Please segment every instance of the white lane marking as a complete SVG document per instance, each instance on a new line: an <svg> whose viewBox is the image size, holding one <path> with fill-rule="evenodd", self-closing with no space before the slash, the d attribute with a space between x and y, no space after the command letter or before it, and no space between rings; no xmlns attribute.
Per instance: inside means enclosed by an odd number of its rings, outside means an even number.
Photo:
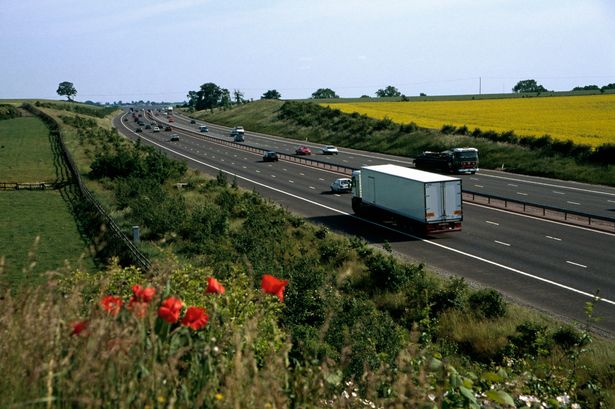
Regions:
<svg viewBox="0 0 615 409"><path fill-rule="evenodd" d="M565 193L563 192L556 191L552 191L552 193L560 195L565 195Z"/></svg>
<svg viewBox="0 0 615 409"><path fill-rule="evenodd" d="M240 175L232 174L237 178L289 196L326 209L342 215L348 216L361 221L395 233L400 234L418 241L479 261L501 268L510 272L548 284L583 296L590 299L595 299L595 295L539 276L511 267L502 264L497 262L426 239L379 224L373 221L368 220L338 209L311 200L256 181ZM211 165L169 148L150 139L144 137L145 140L163 149L202 165L217 171L225 171L215 166ZM598 301L607 303L615 306L615 301L601 297Z"/></svg>
<svg viewBox="0 0 615 409"><path fill-rule="evenodd" d="M587 266L585 265L570 261L567 260L566 263L576 266L583 268L587 268Z"/></svg>
<svg viewBox="0 0 615 409"><path fill-rule="evenodd" d="M579 202L567 201L567 203L576 205L580 205L580 204Z"/></svg>
<svg viewBox="0 0 615 409"><path fill-rule="evenodd" d="M287 171L287 169L285 168L283 168L283 171Z"/></svg>
<svg viewBox="0 0 615 409"><path fill-rule="evenodd" d="M552 240L558 241L562 241L562 239L560 238L554 237L547 235L545 237Z"/></svg>
<svg viewBox="0 0 615 409"><path fill-rule="evenodd" d="M479 179L480 178L470 177L470 180L478 181Z"/></svg>
<svg viewBox="0 0 615 409"><path fill-rule="evenodd" d="M506 185L513 187L518 187L518 185L516 184L509 183Z"/></svg>
<svg viewBox="0 0 615 409"><path fill-rule="evenodd" d="M272 174L271 176L272 178L276 178L277 176Z"/></svg>
<svg viewBox="0 0 615 409"><path fill-rule="evenodd" d="M485 186L476 184L474 186L479 188L483 188Z"/></svg>
<svg viewBox="0 0 615 409"><path fill-rule="evenodd" d="M294 181L293 180L289 180L290 183L294 183Z"/></svg>
<svg viewBox="0 0 615 409"><path fill-rule="evenodd" d="M304 173L300 172L299 175L304 176L305 176Z"/></svg>
<svg viewBox="0 0 615 409"><path fill-rule="evenodd" d="M310 186L309 187L309 188L314 190L315 188L316 187Z"/></svg>
<svg viewBox="0 0 615 409"><path fill-rule="evenodd" d="M509 247L511 246L511 244L503 242L496 240L494 240L495 243Z"/></svg>
<svg viewBox="0 0 615 409"><path fill-rule="evenodd" d="M534 216L509 211L505 209L501 209L487 206L475 203L469 202L464 201L464 205L479 207L489 211L493 211L498 212L505 213L509 215L528 218L541 222L555 224L560 226L569 228L580 229L588 232L610 236L615 236L615 234L609 232L587 228L582 226L564 223L553 220L541 218Z"/></svg>
<svg viewBox="0 0 615 409"><path fill-rule="evenodd" d="M247 167L246 166L242 166L243 169L247 169Z"/></svg>
<svg viewBox="0 0 615 409"><path fill-rule="evenodd" d="M513 178L504 176L492 175L485 173L481 173L481 176L514 181L524 183L539 185L557 188L562 189L572 190L589 193L593 193L611 196L615 196L615 193L600 191L593 190L581 188L560 185L549 183L535 181Z"/></svg>
<svg viewBox="0 0 615 409"><path fill-rule="evenodd" d="M319 178L319 181L324 181L324 179L323 178Z"/></svg>
<svg viewBox="0 0 615 409"><path fill-rule="evenodd" d="M488 220L484 221L489 224L490 224L494 225L499 226L499 223L490 221Z"/></svg>
<svg viewBox="0 0 615 409"><path fill-rule="evenodd" d="M526 196L529 194L522 192L516 192L516 194Z"/></svg>
<svg viewBox="0 0 615 409"><path fill-rule="evenodd" d="M607 200L607 202L611 203L615 203L615 200Z"/></svg>
<svg viewBox="0 0 615 409"><path fill-rule="evenodd" d="M257 173L261 173L261 171L260 170L256 170Z"/></svg>

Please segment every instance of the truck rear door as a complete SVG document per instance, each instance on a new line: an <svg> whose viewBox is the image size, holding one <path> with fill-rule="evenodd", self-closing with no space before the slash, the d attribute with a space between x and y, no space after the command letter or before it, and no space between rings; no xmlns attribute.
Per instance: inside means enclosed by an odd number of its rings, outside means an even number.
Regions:
<svg viewBox="0 0 615 409"><path fill-rule="evenodd" d="M443 205L444 210L443 215L444 218L449 221L454 220L462 220L462 203L461 180L456 180L454 181L442 182L444 204Z"/></svg>
<svg viewBox="0 0 615 409"><path fill-rule="evenodd" d="M444 207L442 185L441 183L425 183L425 222L434 222L442 220L443 217Z"/></svg>

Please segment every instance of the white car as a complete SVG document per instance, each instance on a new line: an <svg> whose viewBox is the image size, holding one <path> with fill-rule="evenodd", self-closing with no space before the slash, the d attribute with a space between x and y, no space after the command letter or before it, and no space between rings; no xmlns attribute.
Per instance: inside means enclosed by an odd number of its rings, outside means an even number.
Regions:
<svg viewBox="0 0 615 409"><path fill-rule="evenodd" d="M337 148L334 146L328 145L322 148L322 153L325 155L333 155L333 154L337 155L339 153Z"/></svg>
<svg viewBox="0 0 615 409"><path fill-rule="evenodd" d="M351 191L352 185L351 179L349 178L339 178L341 179L337 179L332 183L331 183L330 187L333 192L347 192Z"/></svg>
<svg viewBox="0 0 615 409"><path fill-rule="evenodd" d="M153 132L160 132L160 128L157 126L156 125L153 129Z"/></svg>

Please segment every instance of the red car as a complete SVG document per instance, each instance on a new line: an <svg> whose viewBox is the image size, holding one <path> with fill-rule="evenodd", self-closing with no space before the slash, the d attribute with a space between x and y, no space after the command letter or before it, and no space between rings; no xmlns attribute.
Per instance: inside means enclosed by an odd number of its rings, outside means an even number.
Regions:
<svg viewBox="0 0 615 409"><path fill-rule="evenodd" d="M311 150L306 146L300 146L296 149L295 153L298 155L311 155Z"/></svg>

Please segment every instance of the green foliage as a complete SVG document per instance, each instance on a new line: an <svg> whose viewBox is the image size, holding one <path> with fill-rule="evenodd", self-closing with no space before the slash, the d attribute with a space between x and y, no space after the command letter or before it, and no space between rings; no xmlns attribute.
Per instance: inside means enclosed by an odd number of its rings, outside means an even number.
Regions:
<svg viewBox="0 0 615 409"><path fill-rule="evenodd" d="M188 106L198 111L206 109L211 109L230 105L230 93L228 89L222 88L214 83L206 83L201 85L199 91L189 91L188 96Z"/></svg>
<svg viewBox="0 0 615 409"><path fill-rule="evenodd" d="M313 93L312 92L311 98L316 99L328 99L339 98L339 97L332 89L326 88L320 88Z"/></svg>
<svg viewBox="0 0 615 409"><path fill-rule="evenodd" d="M281 97L281 95L277 90L273 89L274 90L269 90L264 93L261 97L261 99L280 99Z"/></svg>
<svg viewBox="0 0 615 409"><path fill-rule="evenodd" d="M528 80L524 80L520 81L513 87L512 91L516 93L543 92L549 91L541 85L537 84L536 80L530 79Z"/></svg>
<svg viewBox="0 0 615 409"><path fill-rule="evenodd" d="M510 356L519 357L526 357L535 358L541 356L545 356L550 353L553 346L553 341L548 332L548 328L544 325L539 324L535 322L525 322L516 327L516 333L509 337L509 343L506 354Z"/></svg>
<svg viewBox="0 0 615 409"><path fill-rule="evenodd" d="M18 109L14 106L9 104L0 104L0 120L16 118L20 116L21 116L21 114Z"/></svg>
<svg viewBox="0 0 615 409"><path fill-rule="evenodd" d="M377 97L381 98L388 97L399 97L402 95L401 94L397 88L393 86L390 85L383 89L378 89L375 93Z"/></svg>
<svg viewBox="0 0 615 409"><path fill-rule="evenodd" d="M507 310L505 301L499 292L493 289L481 289L469 295L468 302L468 307L472 312L488 319L492 319L502 317L506 315Z"/></svg>
<svg viewBox="0 0 615 409"><path fill-rule="evenodd" d="M60 83L56 92L57 92L58 95L67 97L68 101L72 101L75 95L76 96L77 95L77 91L73 84L73 83L65 81Z"/></svg>

